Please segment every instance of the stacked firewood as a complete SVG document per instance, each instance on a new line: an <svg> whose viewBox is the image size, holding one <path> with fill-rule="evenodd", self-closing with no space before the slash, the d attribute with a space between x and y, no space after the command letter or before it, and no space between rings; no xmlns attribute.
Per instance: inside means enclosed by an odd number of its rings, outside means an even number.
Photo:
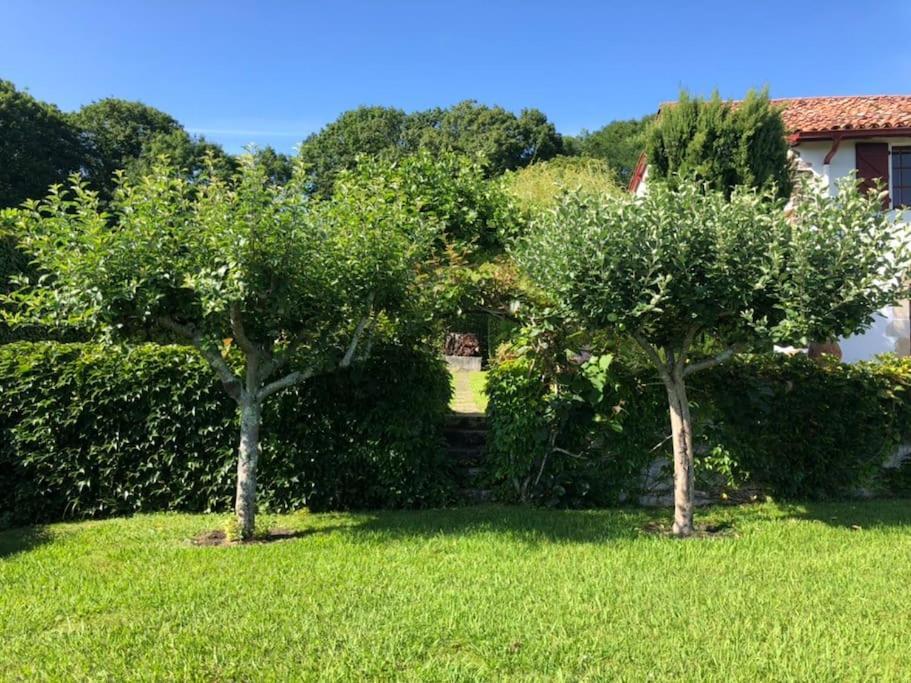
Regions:
<svg viewBox="0 0 911 683"><path fill-rule="evenodd" d="M444 344L444 355L453 356L471 357L480 355L480 342L476 334L470 333L463 333L449 332L446 336Z"/></svg>

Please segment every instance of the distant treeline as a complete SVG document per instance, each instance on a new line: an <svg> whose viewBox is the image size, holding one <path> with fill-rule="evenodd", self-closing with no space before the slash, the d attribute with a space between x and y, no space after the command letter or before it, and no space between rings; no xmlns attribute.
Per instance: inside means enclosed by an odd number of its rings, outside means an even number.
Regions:
<svg viewBox="0 0 911 683"><path fill-rule="evenodd" d="M409 113L391 107L362 107L342 113L337 119L301 142L299 156L309 166L314 193L329 194L337 172L354 166L359 155L398 157L422 150L449 150L483 158L490 176L562 155L595 157L607 162L620 184L625 184L645 144L644 129L650 118L613 122L594 132L583 131L579 136L562 136L544 114L536 109L524 109L518 114L497 107L466 100L451 107ZM17 206L27 199L43 197L51 184L64 182L71 173L79 173L105 200L114 191L116 170L129 174L143 172L155 157L165 154L192 175L202 172L206 157L214 158L215 169L231 170L237 161L217 144L188 132L173 116L141 102L109 98L90 103L69 114L52 104L40 101L8 81L0 80L0 208ZM288 179L293 159L268 147L256 151L277 183Z"/></svg>

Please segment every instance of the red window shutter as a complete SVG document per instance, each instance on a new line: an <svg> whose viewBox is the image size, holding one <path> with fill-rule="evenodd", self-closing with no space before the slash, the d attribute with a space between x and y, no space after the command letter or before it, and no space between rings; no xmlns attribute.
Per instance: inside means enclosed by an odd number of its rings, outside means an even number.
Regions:
<svg viewBox="0 0 911 683"><path fill-rule="evenodd" d="M857 177L860 182L861 191L865 192L875 187L880 178L888 189L889 171L889 151L887 143L856 143L855 148ZM887 197L884 201L884 208L889 208L889 201Z"/></svg>

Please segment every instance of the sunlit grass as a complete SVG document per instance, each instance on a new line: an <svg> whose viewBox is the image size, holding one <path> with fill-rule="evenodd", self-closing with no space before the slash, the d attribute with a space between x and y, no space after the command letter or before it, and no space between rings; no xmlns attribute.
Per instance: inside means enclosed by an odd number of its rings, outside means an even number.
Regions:
<svg viewBox="0 0 911 683"><path fill-rule="evenodd" d="M717 508L700 515L700 521L733 525L733 535L680 542L641 530L652 521L665 519L667 511L565 511L495 507L440 511L363 514L299 514L266 519L267 524L309 532L292 540L240 547L194 547L188 539L203 531L224 526L225 516L157 515L0 532L0 679L389 680L478 680L527 678L609 680L902 680L911 672L911 502L890 501L859 504Z"/></svg>
<svg viewBox="0 0 911 683"><path fill-rule="evenodd" d="M486 412L488 401L486 390L487 371L477 371L469 373L469 382L474 400L480 412Z"/></svg>

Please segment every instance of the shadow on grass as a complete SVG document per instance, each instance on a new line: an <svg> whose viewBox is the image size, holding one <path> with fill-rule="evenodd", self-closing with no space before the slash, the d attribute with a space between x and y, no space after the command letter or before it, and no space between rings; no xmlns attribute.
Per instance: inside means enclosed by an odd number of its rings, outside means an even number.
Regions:
<svg viewBox="0 0 911 683"><path fill-rule="evenodd" d="M832 526L855 530L897 528L904 528L911 531L911 499L891 499L885 500L826 502L785 505L791 518L819 522Z"/></svg>
<svg viewBox="0 0 911 683"><path fill-rule="evenodd" d="M395 539L409 537L461 536L466 537L494 534L531 544L544 543L602 543L607 541L643 538L645 525L667 515L667 511L638 509L574 510L556 510L516 506L485 505L481 506L436 510L379 512L367 517L360 523L349 528L352 535L365 535L372 539L383 538Z"/></svg>
<svg viewBox="0 0 911 683"><path fill-rule="evenodd" d="M379 512L365 516L347 530L350 534L376 540L413 537L501 535L531 545L546 543L600 543L667 536L654 530L670 527L673 511L669 508L617 508L590 510L559 510L518 506L487 505L441 510ZM697 527L705 527L709 536L737 536L740 530L756 524L772 523L784 519L801 519L854 530L891 529L911 529L911 500L872 500L773 505L723 505L700 508L696 514Z"/></svg>
<svg viewBox="0 0 911 683"><path fill-rule="evenodd" d="M46 543L50 540L50 535L43 526L29 526L0 531L0 559L5 559L17 554L26 552Z"/></svg>

